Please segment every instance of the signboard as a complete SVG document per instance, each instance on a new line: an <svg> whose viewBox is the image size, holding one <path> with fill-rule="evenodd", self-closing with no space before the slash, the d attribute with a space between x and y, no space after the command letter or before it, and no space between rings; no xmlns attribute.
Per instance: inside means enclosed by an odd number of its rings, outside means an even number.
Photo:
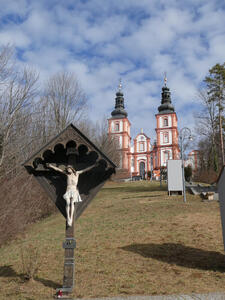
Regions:
<svg viewBox="0 0 225 300"><path fill-rule="evenodd" d="M223 167L219 176L218 181L217 179L218 189L219 197L220 211L222 227L223 240L224 246L224 251L225 249L225 168Z"/></svg>
<svg viewBox="0 0 225 300"><path fill-rule="evenodd" d="M182 160L168 160L167 163L167 167L168 185L168 192L170 196L171 192L181 192L183 191L182 174Z"/></svg>

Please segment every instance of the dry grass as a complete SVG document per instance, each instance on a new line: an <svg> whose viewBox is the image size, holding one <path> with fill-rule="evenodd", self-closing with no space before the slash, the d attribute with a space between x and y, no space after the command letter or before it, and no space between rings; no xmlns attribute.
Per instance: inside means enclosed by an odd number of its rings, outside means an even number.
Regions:
<svg viewBox="0 0 225 300"><path fill-rule="evenodd" d="M122 295L143 295L193 293L204 293L225 290L225 263L218 202L203 203L198 196L187 195L187 204L183 203L182 196L168 197L165 189L160 191L159 183L138 182L116 184L107 183L76 224L76 237L77 241L76 258L76 285L74 297L90 297ZM64 238L64 220L59 214L48 218L41 222L31 226L24 237L19 238L8 245L0 248L0 299L6 299L7 295L10 300L17 299L51 299L57 287L61 287L63 274L63 255L62 242ZM22 273L20 259L20 245L25 243L32 243L40 248L42 259L39 272L34 281L26 282Z"/></svg>

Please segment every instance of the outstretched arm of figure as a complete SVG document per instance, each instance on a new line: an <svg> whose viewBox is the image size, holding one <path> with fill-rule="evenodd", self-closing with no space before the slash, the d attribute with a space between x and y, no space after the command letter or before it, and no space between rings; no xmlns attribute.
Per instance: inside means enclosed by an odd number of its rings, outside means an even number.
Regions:
<svg viewBox="0 0 225 300"><path fill-rule="evenodd" d="M80 175L81 174L91 169L98 164L95 164L91 166L82 170L75 172Z"/></svg>
<svg viewBox="0 0 225 300"><path fill-rule="evenodd" d="M64 174L64 171L59 168L54 166L54 165L46 163L48 164L46 164L47 168L48 168L52 169L56 171Z"/></svg>

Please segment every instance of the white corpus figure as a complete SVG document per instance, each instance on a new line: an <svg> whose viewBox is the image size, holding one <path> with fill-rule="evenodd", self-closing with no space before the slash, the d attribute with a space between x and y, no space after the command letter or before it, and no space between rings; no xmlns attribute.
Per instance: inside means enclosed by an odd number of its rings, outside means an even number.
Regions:
<svg viewBox="0 0 225 300"><path fill-rule="evenodd" d="M82 202L77 186L79 177L79 175L93 168L93 166L87 168L79 171L77 171L71 166L67 166L65 170L66 171L64 171L57 167L51 164L46 164L47 167L66 175L67 177L67 187L66 192L63 196L63 197L66 201L66 206L67 222L68 226L72 226L73 221L74 207L75 202Z"/></svg>

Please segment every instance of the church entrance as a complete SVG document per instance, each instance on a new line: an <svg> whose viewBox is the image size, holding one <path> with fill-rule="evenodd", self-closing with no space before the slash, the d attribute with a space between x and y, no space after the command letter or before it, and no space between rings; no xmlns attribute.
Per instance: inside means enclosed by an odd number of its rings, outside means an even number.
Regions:
<svg viewBox="0 0 225 300"><path fill-rule="evenodd" d="M140 162L139 167L139 173L141 177L141 179L145 179L145 163L144 162Z"/></svg>

